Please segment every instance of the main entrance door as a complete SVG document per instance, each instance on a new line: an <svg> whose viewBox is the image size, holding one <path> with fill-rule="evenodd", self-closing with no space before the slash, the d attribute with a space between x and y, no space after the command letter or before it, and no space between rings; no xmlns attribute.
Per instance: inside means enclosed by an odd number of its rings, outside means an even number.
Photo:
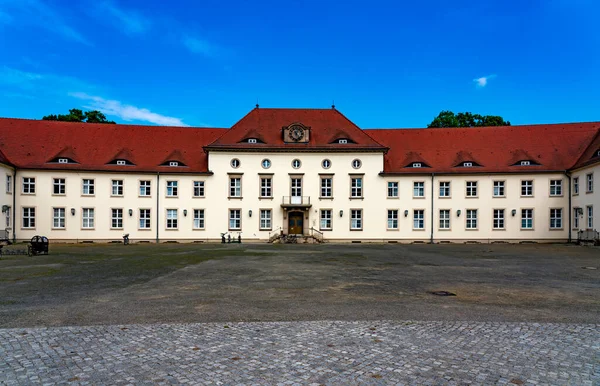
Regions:
<svg viewBox="0 0 600 386"><path fill-rule="evenodd" d="M303 234L303 213L290 213L288 216L288 233L291 234L296 234L300 235Z"/></svg>

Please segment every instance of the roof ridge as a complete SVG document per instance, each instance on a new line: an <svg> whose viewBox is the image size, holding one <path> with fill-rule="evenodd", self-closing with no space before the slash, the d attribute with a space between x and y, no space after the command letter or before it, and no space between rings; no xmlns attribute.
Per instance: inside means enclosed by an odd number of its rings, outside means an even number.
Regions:
<svg viewBox="0 0 600 386"><path fill-rule="evenodd" d="M368 137L374 142L380 146L384 148L389 149L389 147L383 145L376 140L367 133L361 128L357 125L351 120L338 110L335 108L330 109L334 111L358 129Z"/></svg>
<svg viewBox="0 0 600 386"><path fill-rule="evenodd" d="M462 127L430 127L432 128L425 127L403 128L368 128L362 129L363 131L394 130L440 130L447 129L445 130L464 129L497 129L504 128L508 129L512 128L527 127L552 126L563 126L567 125L570 126L586 124L586 125L593 124L598 124L600 128L600 121L581 121L579 122L573 122L551 123L546 123L526 124L505 126L484 126Z"/></svg>

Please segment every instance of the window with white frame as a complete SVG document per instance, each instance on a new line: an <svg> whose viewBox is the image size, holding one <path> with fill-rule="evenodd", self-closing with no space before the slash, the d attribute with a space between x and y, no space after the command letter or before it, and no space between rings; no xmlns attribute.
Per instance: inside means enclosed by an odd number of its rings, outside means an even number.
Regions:
<svg viewBox="0 0 600 386"><path fill-rule="evenodd" d="M362 225L363 227L362 220L362 209L351 209L351 222L350 226L351 230L362 230Z"/></svg>
<svg viewBox="0 0 600 386"><path fill-rule="evenodd" d="M467 181L466 184L466 196L469 197L477 197L478 194L477 187L478 184L477 181Z"/></svg>
<svg viewBox="0 0 600 386"><path fill-rule="evenodd" d="M579 177L574 177L573 180L573 195L578 195L579 193Z"/></svg>
<svg viewBox="0 0 600 386"><path fill-rule="evenodd" d="M417 210L413 210L413 229L424 229L424 223L425 219L424 214L424 210L419 210L415 209Z"/></svg>
<svg viewBox="0 0 600 386"><path fill-rule="evenodd" d="M85 195L94 195L95 193L95 180L93 179L83 179L82 182L82 194Z"/></svg>
<svg viewBox="0 0 600 386"><path fill-rule="evenodd" d="M112 188L111 195L114 196L123 196L124 190L123 184L123 180L112 180Z"/></svg>
<svg viewBox="0 0 600 386"><path fill-rule="evenodd" d="M260 230L271 230L272 228L272 211L269 209L261 209L260 212Z"/></svg>
<svg viewBox="0 0 600 386"><path fill-rule="evenodd" d="M35 228L36 224L35 213L35 208L33 207L23 207L22 210L22 228L32 229Z"/></svg>
<svg viewBox="0 0 600 386"><path fill-rule="evenodd" d="M351 180L351 197L354 198L359 198L363 197L363 181L362 177L352 177Z"/></svg>
<svg viewBox="0 0 600 386"><path fill-rule="evenodd" d="M12 192L12 176L10 175L6 175L6 193L11 194Z"/></svg>
<svg viewBox="0 0 600 386"><path fill-rule="evenodd" d="M124 166L128 163L124 160L117 160L116 163L119 166Z"/></svg>
<svg viewBox="0 0 600 386"><path fill-rule="evenodd" d="M35 194L36 188L36 181L34 177L23 177L22 180L22 193L25 194Z"/></svg>
<svg viewBox="0 0 600 386"><path fill-rule="evenodd" d="M203 181L194 181L193 184L193 196L196 197L204 197L205 195L205 182Z"/></svg>
<svg viewBox="0 0 600 386"><path fill-rule="evenodd" d="M151 196L151 181L149 180L141 180L139 183L139 195L145 197Z"/></svg>
<svg viewBox="0 0 600 386"><path fill-rule="evenodd" d="M533 229L533 209L521 209L521 229Z"/></svg>
<svg viewBox="0 0 600 386"><path fill-rule="evenodd" d="M95 225L95 212L93 208L83 208L82 211L82 228L87 229L93 229Z"/></svg>
<svg viewBox="0 0 600 386"><path fill-rule="evenodd" d="M554 208L550 209L550 229L561 229L563 228L562 223L562 209L558 208Z"/></svg>
<svg viewBox="0 0 600 386"><path fill-rule="evenodd" d="M388 210L387 213L387 229L391 229L394 230L398 229L398 215L399 211L396 209L392 209L394 210Z"/></svg>
<svg viewBox="0 0 600 386"><path fill-rule="evenodd" d="M196 229L204 229L205 227L205 210L203 209L194 209L193 212L193 228Z"/></svg>
<svg viewBox="0 0 600 386"><path fill-rule="evenodd" d="M170 161L169 164L170 167L177 167L179 166L179 162L177 161Z"/></svg>
<svg viewBox="0 0 600 386"><path fill-rule="evenodd" d="M562 180L558 179L560 180L550 180L550 196L562 196Z"/></svg>
<svg viewBox="0 0 600 386"><path fill-rule="evenodd" d="M591 173L586 175L586 192L589 193L593 192L593 174Z"/></svg>
<svg viewBox="0 0 600 386"><path fill-rule="evenodd" d="M178 181L167 181L166 184L167 184L166 187L167 188L166 195L168 197L177 197L178 195Z"/></svg>
<svg viewBox="0 0 600 386"><path fill-rule="evenodd" d="M388 187L388 191L387 194L389 198L398 198L399 196L399 183L395 181L391 181L387 183Z"/></svg>
<svg viewBox="0 0 600 386"><path fill-rule="evenodd" d="M586 207L587 223L587 228L589 229L593 229L593 206L588 206Z"/></svg>
<svg viewBox="0 0 600 386"><path fill-rule="evenodd" d="M493 181L493 197L504 197L505 195L505 181Z"/></svg>
<svg viewBox="0 0 600 386"><path fill-rule="evenodd" d="M466 229L477 229L478 227L478 210L476 209L467 209L466 212Z"/></svg>
<svg viewBox="0 0 600 386"><path fill-rule="evenodd" d="M230 182L229 197L241 197L241 177L230 177Z"/></svg>
<svg viewBox="0 0 600 386"><path fill-rule="evenodd" d="M533 180L524 180L522 181L521 182L521 196L527 197L528 196L533 196Z"/></svg>
<svg viewBox="0 0 600 386"><path fill-rule="evenodd" d="M11 226L11 218L12 220L11 213L11 208L10 206L6 208L5 216L5 220L6 228L10 228Z"/></svg>
<svg viewBox="0 0 600 386"><path fill-rule="evenodd" d="M111 228L114 229L122 229L123 227L123 209L119 208L115 209L111 209Z"/></svg>
<svg viewBox="0 0 600 386"><path fill-rule="evenodd" d="M425 195L425 193L424 182L414 182L413 185L413 197L424 197Z"/></svg>
<svg viewBox="0 0 600 386"><path fill-rule="evenodd" d="M574 208L573 211L573 227L574 229L578 229L579 227L579 208Z"/></svg>
<svg viewBox="0 0 600 386"><path fill-rule="evenodd" d="M321 177L321 188L320 193L322 198L331 198L332 196L332 182L333 178L328 176L329 177Z"/></svg>
<svg viewBox="0 0 600 386"><path fill-rule="evenodd" d="M151 210L149 209L140 209L139 212L139 228L142 229L150 229L151 227Z"/></svg>
<svg viewBox="0 0 600 386"><path fill-rule="evenodd" d="M65 208L53 208L53 228L56 229L64 229L65 227Z"/></svg>
<svg viewBox="0 0 600 386"><path fill-rule="evenodd" d="M229 230L240 230L241 228L241 210L239 209L232 209L230 210L229 211Z"/></svg>
<svg viewBox="0 0 600 386"><path fill-rule="evenodd" d="M439 212L439 229L446 230L450 229L450 210L446 209L441 209Z"/></svg>
<svg viewBox="0 0 600 386"><path fill-rule="evenodd" d="M494 209L493 212L493 229L504 229L505 227L505 209Z"/></svg>
<svg viewBox="0 0 600 386"><path fill-rule="evenodd" d="M53 194L56 195L65 195L66 193L66 179L62 178L54 178L53 181Z"/></svg>
<svg viewBox="0 0 600 386"><path fill-rule="evenodd" d="M439 197L450 197L451 195L451 185L450 181L443 181L439 183Z"/></svg>
<svg viewBox="0 0 600 386"><path fill-rule="evenodd" d="M320 214L320 229L323 230L331 230L332 228L332 210L330 209L321 209Z"/></svg>
<svg viewBox="0 0 600 386"><path fill-rule="evenodd" d="M260 190L260 197L265 198L271 198L273 193L272 190L272 178L270 177L261 177L260 180L261 185Z"/></svg>
<svg viewBox="0 0 600 386"><path fill-rule="evenodd" d="M169 229L177 229L178 227L178 210L176 209L167 209L166 218L166 228Z"/></svg>

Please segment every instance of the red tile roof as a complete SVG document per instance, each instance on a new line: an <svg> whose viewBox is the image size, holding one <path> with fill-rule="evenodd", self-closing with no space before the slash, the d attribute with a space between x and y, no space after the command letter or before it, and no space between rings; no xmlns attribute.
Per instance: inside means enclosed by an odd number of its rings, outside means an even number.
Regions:
<svg viewBox="0 0 600 386"><path fill-rule="evenodd" d="M600 155L597 154L600 150L600 130L596 135L589 144L589 145L575 164L572 168L578 168L598 163L600 162Z"/></svg>
<svg viewBox="0 0 600 386"><path fill-rule="evenodd" d="M209 150L228 149L263 150L269 149L342 151L346 150L361 151L369 150L374 151L384 151L386 148L377 142L337 110L333 109L292 109L270 108L255 108L238 122L228 131L210 145L205 147ZM300 123L310 128L310 141L306 144L284 143L281 129L295 123ZM346 144L331 144L337 137L348 138L355 142ZM240 142L253 137L261 140L265 143L251 144Z"/></svg>
<svg viewBox="0 0 600 386"><path fill-rule="evenodd" d="M487 173L506 172L560 171L570 169L599 132L600 122L517 126L474 128L438 128L416 129L378 129L366 130L374 139L391 148L385 157L384 172L397 174L424 173L472 173L483 172ZM419 159L412 153L416 153L430 168L407 168L408 159ZM522 166L512 166L525 155L540 165ZM472 161L480 165L469 168L455 166L463 161Z"/></svg>
<svg viewBox="0 0 600 386"><path fill-rule="evenodd" d="M199 173L208 172L207 154L201 149L224 133L227 129L205 128L167 127L113 124L74 123L49 121L0 118L0 151L7 155L8 160L18 168L31 169L93 170L104 171L115 171ZM127 156L134 166L108 165L112 161ZM78 163L68 164L48 163L58 157L70 158ZM177 160L184 163L186 167L158 166L170 160ZM175 157L179 159L169 159Z"/></svg>

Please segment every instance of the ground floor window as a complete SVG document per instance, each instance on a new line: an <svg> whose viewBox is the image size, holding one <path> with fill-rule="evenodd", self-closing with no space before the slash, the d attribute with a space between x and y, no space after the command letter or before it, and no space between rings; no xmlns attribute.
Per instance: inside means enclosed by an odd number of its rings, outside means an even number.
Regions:
<svg viewBox="0 0 600 386"><path fill-rule="evenodd" d="M494 209L493 212L493 229L504 229L505 227L505 210L503 209Z"/></svg>
<svg viewBox="0 0 600 386"><path fill-rule="evenodd" d="M196 229L204 229L205 227L205 213L204 209L194 209L193 214L193 228Z"/></svg>
<svg viewBox="0 0 600 386"><path fill-rule="evenodd" d="M424 210L414 210L413 213L413 229L424 229Z"/></svg>
<svg viewBox="0 0 600 386"><path fill-rule="evenodd" d="M593 229L593 206L588 206L586 207L587 217L587 228L592 229Z"/></svg>
<svg viewBox="0 0 600 386"><path fill-rule="evenodd" d="M441 229L445 230L450 229L450 210L446 209L443 209L439 211L439 229Z"/></svg>
<svg viewBox="0 0 600 386"><path fill-rule="evenodd" d="M260 212L260 229L263 230L271 230L272 228L272 211L269 209L261 209Z"/></svg>
<svg viewBox="0 0 600 386"><path fill-rule="evenodd" d="M466 228L469 229L477 229L478 225L478 210L476 209L467 209L466 212Z"/></svg>
<svg viewBox="0 0 600 386"><path fill-rule="evenodd" d="M562 229L562 209L550 209L550 228L553 229Z"/></svg>
<svg viewBox="0 0 600 386"><path fill-rule="evenodd" d="M352 209L351 212L351 230L362 230L362 209Z"/></svg>
<svg viewBox="0 0 600 386"><path fill-rule="evenodd" d="M521 229L533 229L533 209L522 209L521 212Z"/></svg>
<svg viewBox="0 0 600 386"><path fill-rule="evenodd" d="M82 211L82 228L87 229L93 229L94 227L95 214L93 208L83 208Z"/></svg>
<svg viewBox="0 0 600 386"><path fill-rule="evenodd" d="M178 227L178 210L176 209L167 209L166 224L166 228L169 229L177 229Z"/></svg>
<svg viewBox="0 0 600 386"><path fill-rule="evenodd" d="M578 210L576 207L573 212L573 227L576 229L580 228L579 227L579 217Z"/></svg>
<svg viewBox="0 0 600 386"><path fill-rule="evenodd" d="M390 229L398 229L398 210L393 209L395 210L388 210L388 215L387 228Z"/></svg>
<svg viewBox="0 0 600 386"><path fill-rule="evenodd" d="M35 208L31 207L24 207L23 210L22 223L22 227L25 228L35 228Z"/></svg>
<svg viewBox="0 0 600 386"><path fill-rule="evenodd" d="M320 213L320 229L323 230L331 230L332 228L332 210L330 209L322 209Z"/></svg>
<svg viewBox="0 0 600 386"><path fill-rule="evenodd" d="M151 227L151 213L150 209L140 209L139 212L139 228L142 229L150 229Z"/></svg>
<svg viewBox="0 0 600 386"><path fill-rule="evenodd" d="M115 229L119 229L123 228L123 209L112 209L111 212L111 228Z"/></svg>
<svg viewBox="0 0 600 386"><path fill-rule="evenodd" d="M230 210L229 211L229 230L240 230L241 228L241 210L239 209L232 209Z"/></svg>
<svg viewBox="0 0 600 386"><path fill-rule="evenodd" d="M53 208L53 228L58 229L64 229L65 227L65 208Z"/></svg>

